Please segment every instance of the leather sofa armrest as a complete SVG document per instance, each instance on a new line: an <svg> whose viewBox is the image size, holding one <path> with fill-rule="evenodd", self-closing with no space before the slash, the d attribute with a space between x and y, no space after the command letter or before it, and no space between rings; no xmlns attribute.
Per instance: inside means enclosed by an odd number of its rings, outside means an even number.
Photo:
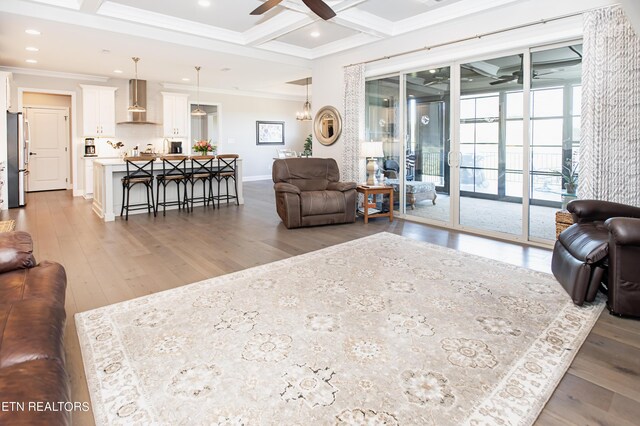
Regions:
<svg viewBox="0 0 640 426"><path fill-rule="evenodd" d="M575 200L568 203L567 210L572 214L575 223L581 223L597 221L604 221L613 217L625 217L640 218L640 208L622 204L597 200Z"/></svg>
<svg viewBox="0 0 640 426"><path fill-rule="evenodd" d="M287 183L281 182L279 182L274 184L274 190L277 192L286 192L296 194L300 194L300 189L294 185Z"/></svg>
<svg viewBox="0 0 640 426"><path fill-rule="evenodd" d="M0 233L0 273L21 269L31 268L36 265L36 261L33 255L33 242L29 233L21 231Z"/></svg>
<svg viewBox="0 0 640 426"><path fill-rule="evenodd" d="M347 191L356 189L357 185L355 182L329 182L327 188L327 190L334 191L346 192Z"/></svg>
<svg viewBox="0 0 640 426"><path fill-rule="evenodd" d="M617 217L609 219L605 222L610 234L611 241L618 245L636 245L640 246L640 219L636 218Z"/></svg>

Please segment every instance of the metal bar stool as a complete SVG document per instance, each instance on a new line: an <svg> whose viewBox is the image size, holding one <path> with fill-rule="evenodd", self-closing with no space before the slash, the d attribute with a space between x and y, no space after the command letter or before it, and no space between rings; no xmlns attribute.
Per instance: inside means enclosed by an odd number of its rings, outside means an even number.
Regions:
<svg viewBox="0 0 640 426"><path fill-rule="evenodd" d="M220 154L216 156L217 160L217 169L213 175L213 177L217 182L217 195L211 197L218 202L218 208L220 205L220 200L226 200L228 205L229 200L236 199L236 205L239 205L237 185L237 160L240 156L236 154ZM235 191L233 195L229 193L229 179L233 179L234 189ZM226 189L226 194L220 194L221 182L223 179L225 181Z"/></svg>
<svg viewBox="0 0 640 426"><path fill-rule="evenodd" d="M157 184L156 211L161 204L163 207L163 216L166 216L166 206L178 206L179 210L188 203L187 194L187 172L185 169L188 157L179 155L167 155L160 158L162 161L162 174L156 175ZM166 194L167 186L175 182L177 191L177 197L175 201L167 201ZM180 191L180 186L184 186L184 197L181 198ZM160 200L160 188L161 184L163 188L162 196L162 203Z"/></svg>
<svg viewBox="0 0 640 426"><path fill-rule="evenodd" d="M213 166L215 155L194 155L190 157L191 161L191 169L187 175L187 179L186 183L191 185L190 208L192 212L194 203L198 203L202 202L205 207L211 202L215 209L215 204L212 197L213 195L212 184L214 171ZM194 187L198 181L202 182L202 187L203 193L201 197L194 197Z"/></svg>
<svg viewBox="0 0 640 426"><path fill-rule="evenodd" d="M121 218L126 209L125 220L128 220L129 211L147 209L149 214L153 210L154 218L156 215L156 208L154 203L153 188L153 166L155 158L138 156L139 157L129 157L125 158L126 170L126 175L121 179L123 195L122 200L122 206L120 214ZM143 184L146 188L147 203L130 204L130 191L136 184Z"/></svg>

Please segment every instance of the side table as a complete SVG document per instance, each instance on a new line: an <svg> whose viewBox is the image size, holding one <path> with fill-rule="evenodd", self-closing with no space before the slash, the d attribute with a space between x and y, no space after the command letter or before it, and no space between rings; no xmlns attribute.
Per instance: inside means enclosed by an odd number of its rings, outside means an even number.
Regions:
<svg viewBox="0 0 640 426"><path fill-rule="evenodd" d="M389 217L389 222L393 221L393 186L378 186L358 185L356 189L358 193L362 193L364 197L363 210L364 211L360 212L363 216L365 225L368 223L369 218L382 217ZM389 212L383 212L377 209L376 200L376 196L380 194L389 196ZM369 201L369 196L373 196L373 201Z"/></svg>

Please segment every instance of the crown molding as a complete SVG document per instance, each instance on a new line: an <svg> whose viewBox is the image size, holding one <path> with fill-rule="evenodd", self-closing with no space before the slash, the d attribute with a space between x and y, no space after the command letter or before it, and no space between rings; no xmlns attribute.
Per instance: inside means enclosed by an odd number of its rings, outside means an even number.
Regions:
<svg viewBox="0 0 640 426"><path fill-rule="evenodd" d="M207 93L249 97L281 100L294 101L298 102L301 101L305 101L306 97L303 96L263 92L258 91L238 90L232 90L203 87L199 87L200 93ZM171 83L161 83L161 86L166 89L192 92L196 92L198 87L191 85L186 85Z"/></svg>
<svg viewBox="0 0 640 426"><path fill-rule="evenodd" d="M84 74L80 74L63 72L15 67L8 67L0 66L0 71L10 72L14 74L29 75L42 77L59 78L64 79L88 81L99 82L106 82L111 78L107 77Z"/></svg>

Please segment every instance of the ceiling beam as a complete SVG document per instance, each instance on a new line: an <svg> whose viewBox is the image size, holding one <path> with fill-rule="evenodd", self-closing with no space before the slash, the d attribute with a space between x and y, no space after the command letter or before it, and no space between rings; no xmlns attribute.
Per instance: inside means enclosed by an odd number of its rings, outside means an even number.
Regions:
<svg viewBox="0 0 640 426"><path fill-rule="evenodd" d="M96 13L102 4L104 0L81 0L80 5L80 11L87 13Z"/></svg>
<svg viewBox="0 0 640 426"><path fill-rule="evenodd" d="M304 14L288 10L252 28L244 33L244 45L256 46L276 39L291 32L295 31L308 25L318 20L306 14Z"/></svg>

